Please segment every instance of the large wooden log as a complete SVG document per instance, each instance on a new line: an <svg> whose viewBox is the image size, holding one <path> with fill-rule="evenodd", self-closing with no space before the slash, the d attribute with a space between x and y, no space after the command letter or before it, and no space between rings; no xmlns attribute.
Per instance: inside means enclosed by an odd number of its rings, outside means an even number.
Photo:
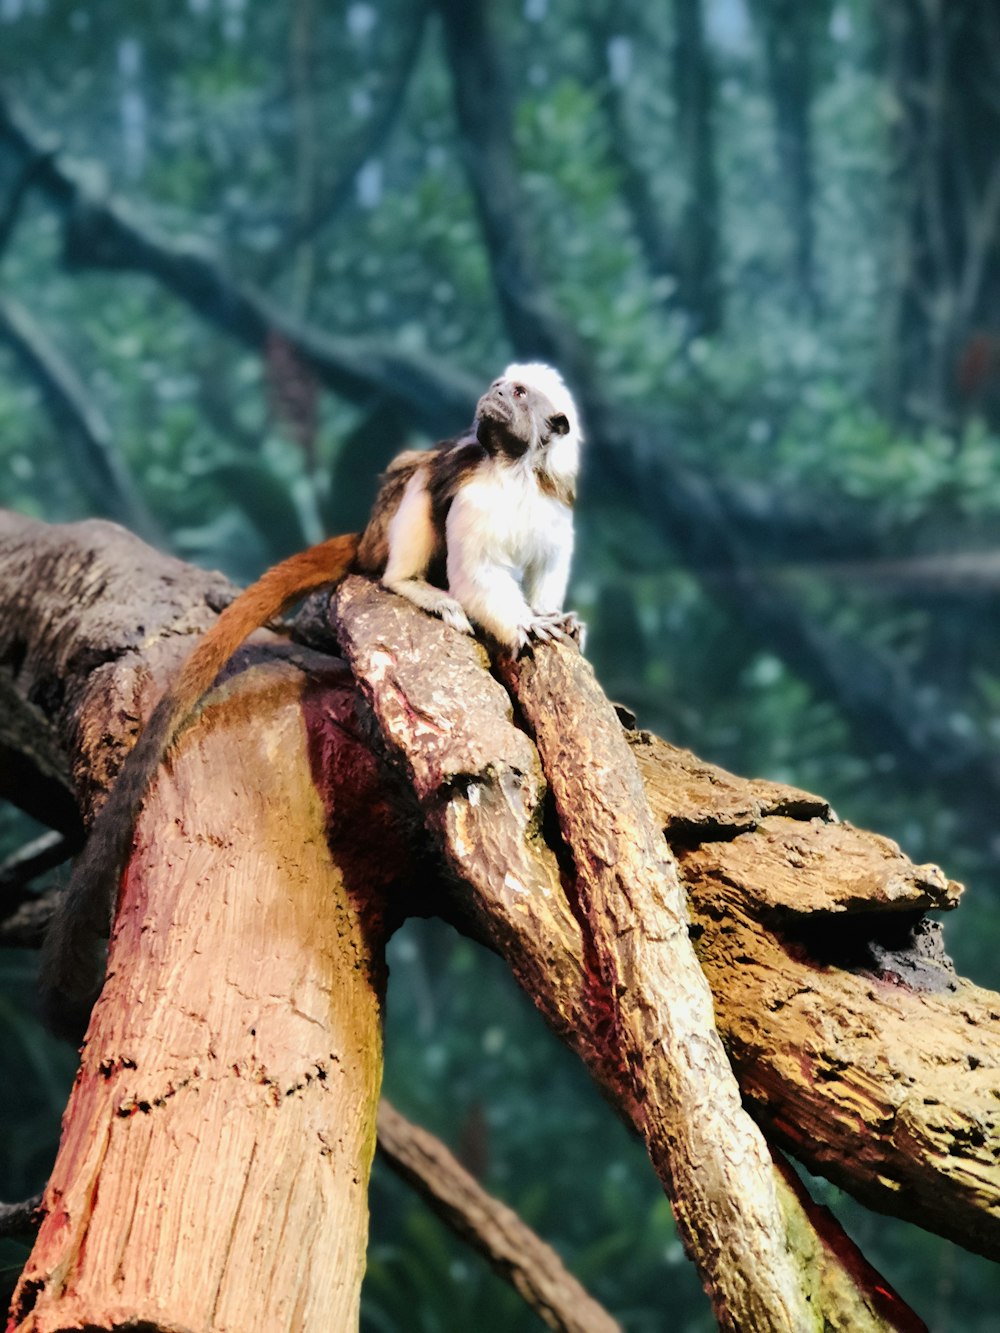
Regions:
<svg viewBox="0 0 1000 1333"><path fill-rule="evenodd" d="M124 1327L327 1331L355 1326L365 1254L367 1186L381 1073L382 947L377 876L350 855L359 808L340 806L343 790L376 808L371 831L385 851L392 846L391 830L377 827L379 779L371 752L352 736L353 698L340 673L324 681L285 664L270 664L229 685L156 785L140 822L111 946L107 984L93 1013L54 1168L43 1201L45 1219L15 1296L12 1328L32 1333ZM351 779L330 799L327 764Z"/></svg>

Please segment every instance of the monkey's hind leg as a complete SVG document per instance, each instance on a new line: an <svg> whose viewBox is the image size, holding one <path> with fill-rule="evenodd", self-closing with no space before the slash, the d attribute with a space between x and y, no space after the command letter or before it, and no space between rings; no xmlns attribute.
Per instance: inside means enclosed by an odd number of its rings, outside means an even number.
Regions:
<svg viewBox="0 0 1000 1333"><path fill-rule="evenodd" d="M384 587L406 598L425 612L439 617L451 627L469 635L474 633L471 623L457 600L427 582L425 576L431 563L437 542L430 498L427 490L425 469L413 474L407 485L400 503L388 526L388 555L386 567L381 580Z"/></svg>

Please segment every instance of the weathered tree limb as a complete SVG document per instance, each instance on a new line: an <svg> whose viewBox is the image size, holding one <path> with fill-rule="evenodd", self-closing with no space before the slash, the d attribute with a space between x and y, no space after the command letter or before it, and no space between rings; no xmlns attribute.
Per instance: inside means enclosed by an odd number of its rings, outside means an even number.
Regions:
<svg viewBox="0 0 1000 1333"><path fill-rule="evenodd" d="M718 1314L738 1328L803 1327L808 1319L791 1263L777 1261L773 1247L789 1248L767 1145L742 1110L739 1091L715 1028L711 995L690 944L686 909L674 862L655 823L619 719L583 660L569 651L540 652L505 674L538 748L575 872L564 871L568 894L583 923L591 1001L608 1026L597 1034L607 1059L620 1062L625 1082L633 1082L632 1118L671 1197L677 1226L690 1254L697 1254ZM572 713L552 705L563 698L574 701ZM743 1289L732 1290L732 1276L737 1276Z"/></svg>
<svg viewBox="0 0 1000 1333"><path fill-rule="evenodd" d="M569 1333L620 1333L620 1326L583 1288L565 1268L555 1251L532 1232L513 1210L488 1194L438 1139L408 1121L383 1098L379 1108L377 1125L379 1149L392 1169L417 1190L432 1209L456 1234L484 1256L493 1268L514 1287L547 1327Z"/></svg>
<svg viewBox="0 0 1000 1333"><path fill-rule="evenodd" d="M230 1327L311 1327L350 1326L363 1264L366 1174L373 1146L379 1067L379 919L364 917L363 885L351 882L352 807L324 809L323 756L339 755L359 800L371 791L372 758L364 742L352 739L354 692L341 669L322 658L326 679L278 663L244 678L214 709L152 794L127 882L105 989L66 1120L66 1134L44 1199L47 1215L18 1293L19 1328L69 1327L63 1316L104 1328L141 1310L151 1327L201 1326L213 1306ZM228 595L226 584L152 551L119 529L98 522L57 530L9 517L1 534L3 660L15 644L14 693L44 697L87 804L105 787L137 724L188 643ZM288 1206L286 1233L261 1221ZM394 843L385 831L377 837L388 867ZM149 616L126 604L131 584ZM200 949L213 961L199 970L189 964ZM364 862L378 895L377 861ZM374 798L366 820L389 808Z"/></svg>
<svg viewBox="0 0 1000 1333"><path fill-rule="evenodd" d="M752 796L742 781L642 733L632 739L651 803L677 853L698 937L699 955L715 994L718 1020L744 1092L764 1123L814 1172L828 1176L873 1207L905 1217L991 1258L1000 1259L1000 1168L994 1155L1000 1117L995 1091L1000 1059L1000 997L955 976L922 912L956 905L959 889L934 866L912 866L887 839L831 822L800 793L759 784Z"/></svg>
<svg viewBox="0 0 1000 1333"><path fill-rule="evenodd" d="M50 675L63 671L67 709L58 715L64 736L79 748L74 765L81 777L85 769L92 770L91 779L82 786L91 805L99 802L110 775L134 734L136 721L150 706L158 683L162 682L190 641L190 633L212 615L208 607L226 602L229 588L216 577L205 578L192 568L186 590L181 585L178 563L148 550L122 531L97 522L55 530L11 516L0 539L0 602L6 593L11 598L0 618L0 661L12 645L9 633L18 639L12 615L24 606L13 595L22 584L23 566L31 550L46 576L47 614L33 619L33 631L19 648L20 661L17 684L23 693L48 692ZM183 1060L177 1049L184 1051L193 999L188 993L171 999L169 983L161 1003L157 998L151 1050L160 1052L168 1041L170 1069L150 1068L131 1057L144 1073L125 1065L108 1072L115 1058L100 1054L109 1047L119 1051L124 1040L116 1031L108 1032L107 1013L114 1018L115 1006L106 989L85 1056L84 1075L97 1067L96 1092L90 1088L97 1106L88 1105L79 1091L70 1116L80 1136L105 1112L109 1095L116 1107L126 1095L141 1110L147 1103L151 1109L137 1118L143 1125L148 1114L159 1127L168 1114L146 1088L174 1086L188 1098L193 1090L203 1090L206 1082L226 1082L228 1065L217 1036L213 1038L214 1062L181 1088ZM371 818L389 810L379 793L373 793L358 779L370 774L371 759L363 742L345 740L345 733L355 733L357 726L351 682L341 666L334 664L332 678L330 660L304 656L314 673L324 673L336 686L341 702L347 697L349 704L323 723L326 738L321 743L322 756L312 753L314 779L321 785L328 768L349 794L346 807L344 790L335 800L341 819L349 818L353 829L347 840L334 838L334 845L345 865L354 867L354 875L370 861L373 847L383 849L374 864L384 877L391 838L372 829ZM186 891L196 893L199 901L219 896L210 890L215 858L221 854L226 864L220 872L226 880L239 875L239 862L223 850L221 828L206 840L198 835L190 812L173 831L174 820L166 818L167 840L158 831L164 814L147 814L154 842L145 847L146 871L134 864L128 875L128 891L138 893L149 883L148 892L165 903L142 924L143 939L148 941L154 923L151 916L185 916L183 904L169 905L174 880L181 856L199 857L204 871ZM509 1280L523 1293L526 1284L536 1290L536 1300L563 1322L555 1327L609 1329L616 1326L582 1293L549 1249L525 1227L511 1219L504 1222L503 1235L494 1239L495 1255ZM247 843L254 861L234 899L247 893L249 882L258 883L262 858L259 839L260 813L252 791L233 798L245 813L227 836L227 844L234 837ZM166 966L176 985L183 972L160 956L165 948L174 956L174 929L171 925L147 969L124 968L121 982L109 981L113 993L114 985L141 986L144 975L149 994L159 997L158 967ZM470 1234L477 1228L475 1208L481 1217L492 1208L503 1218L510 1212L494 1201L486 1201L481 1191L473 1200L476 1186L469 1197L475 1207L464 1225ZM243 746L238 733L246 718L229 727L219 743L226 745L225 772L244 764L229 752L229 746ZM134 937L137 924L134 919L117 934L114 949L129 957L138 946ZM72 1214L70 1232L77 1235L82 1225L105 1229L107 1214L89 1218L85 1208ZM297 841L293 825L266 799L270 820L278 825L280 839ZM275 732L255 737L254 746L288 754L289 742ZM176 793L178 767L175 762L167 788L178 811L189 802L182 792ZM235 1076L244 1078L260 1051L256 1037L252 1054L235 1060ZM170 1035L168 1008L176 1003L184 1016L180 1037ZM267 941L256 946L251 938L244 939L249 956L268 958L273 948L269 935ZM267 1003L274 1007L274 998L285 993L289 987L276 976L267 985ZM81 587L99 587L104 591L114 589L107 607L99 597L78 597ZM201 769L216 771L204 750L213 740L202 741L203 727L198 736ZM259 685L243 711L269 712L266 702L261 702ZM459 1225L464 1198L455 1194L451 1200L452 1224ZM174 873L151 884L151 877L156 875L154 863L173 864ZM252 685L249 677L262 675L259 668L229 688L229 694ZM150 1035L148 1028L142 1033L133 1033L132 1052L145 1049L141 1043ZM323 877L307 896L301 910L308 915L313 892L323 894ZM413 1135L430 1154L429 1136L414 1128ZM405 1150L405 1136L397 1132L393 1141L398 1154ZM53 1180L58 1182L60 1170L67 1170L65 1145ZM46 1251L41 1250L33 1271L47 1268ZM190 1061L207 1059L200 1046L187 1056ZM288 855L284 850L279 859L283 875L288 873ZM59 1297L60 1318L71 1296L64 1292ZM240 1036L227 1028L224 1040L235 1044ZM294 659L304 658L301 649L282 649ZM146 621L138 633L142 648L136 651L136 621ZM79 1279L82 1284L91 1275L97 1283L101 1274L90 1271ZM103 1193L120 1202L106 1180ZM39 1247L51 1240L53 1222L40 1242ZM319 706L314 692L308 714L313 715ZM228 942L232 928L232 921L221 925ZM121 1092L122 1079L140 1086ZM190 915L199 922L205 912L199 906ZM117 1161L101 1167L114 1177ZM105 663L93 673L93 660L99 655ZM57 1293L47 1287L44 1299L57 1300ZM165 1127L172 1133L181 1132L169 1118ZM112 1123L118 1136L126 1133L116 1119ZM359 835L364 841L363 851L352 844ZM349 751L364 762L347 763ZM109 1093L105 1074L117 1084ZM301 896L299 888L288 891L297 900ZM192 802L198 807L212 805L212 801ZM252 1001L245 985L244 1005ZM68 771L71 762L64 756L62 767ZM220 943L217 957L222 958L226 948ZM70 725L78 710L83 710L75 725ZM110 969L117 975L113 951ZM13 1223L21 1227L21 1209ZM202 939L198 947L206 949L211 946ZM36 901L40 909L46 902L47 897ZM196 846L185 851L193 837ZM314 717L309 725L316 732ZM183 941L176 942L183 954ZM320 1095L314 1087L309 1095ZM111 1235L119 1234L112 1225Z"/></svg>
<svg viewBox="0 0 1000 1333"><path fill-rule="evenodd" d="M600 980L597 952L561 890L564 881L572 885L572 870L558 862L542 838L544 786L532 746L512 721L509 697L483 671L483 650L459 634L446 635L424 617L410 618L401 603L354 577L338 591L336 620L342 646L372 706L391 753L396 753L453 873L460 878L459 907L503 956L546 1018L610 1090L620 1108L648 1138L654 1160L664 1176L666 1144L656 1138L664 1122L646 1123L646 1099L664 1073L660 1060L640 1072L638 1059L630 1068L628 1042L615 1042L629 999L621 992L609 995ZM785 1188L781 1192L785 1223L778 1223L793 1274L779 1264L766 1275L721 1273L716 1291L716 1316L725 1326L807 1328L816 1319L862 1328L905 1326L883 1310L872 1293L860 1291ZM682 1234L703 1248L695 1256L709 1285L715 1280L720 1249L746 1241L767 1262L768 1224L743 1217L739 1239L694 1231L711 1224L706 1217L681 1211ZM737 1180L751 1192L754 1165L728 1158L706 1192L718 1199L722 1179ZM671 1165L678 1174L677 1190L699 1190L688 1174L695 1165L671 1137ZM556 696L549 701L556 716L577 718L579 699ZM824 1251L835 1278L827 1286L818 1275L823 1265L805 1264ZM678 938L677 923L656 932L651 948ZM422 668L428 650L436 664L433 678ZM686 1103L673 1108L681 1120L694 1109ZM712 1149L696 1164L711 1171Z"/></svg>
<svg viewBox="0 0 1000 1333"><path fill-rule="evenodd" d="M553 1249L538 1237L512 1210L485 1191L438 1138L408 1120L383 1098L379 1104L377 1123L377 1147L387 1165L414 1189L443 1222L461 1239L479 1252L502 1278L513 1286L547 1326L563 1333L617 1333L621 1327L578 1283ZM37 1232L42 1220L42 1194L16 1204L0 1204L0 1237L29 1235Z"/></svg>
<svg viewBox="0 0 1000 1333"><path fill-rule="evenodd" d="M932 960L898 949L910 915L955 902L955 888L933 868L913 867L883 839L833 823L824 800L778 784L741 780L640 732L630 737L656 817L678 855L727 1046L737 1058L741 1077L809 1167L837 1173L842 1186L938 1231L948 1211L947 1233L966 1247L1000 1255L990 1227L997 1184L988 1130L992 1122L987 1072L1000 1066L997 998L945 973ZM174 639L205 627L230 594L229 584L154 552L105 523L53 527L7 514L0 528L0 675L13 650L19 660L9 697L25 704L25 716L74 748L81 798L89 803L109 784L153 691L151 679L178 650ZM558 968L566 994L579 989L582 975L576 921L553 910L555 920L542 931L562 942L543 966ZM923 1101L938 1105L954 1131L922 1143L932 1158L921 1161L911 1135L893 1134L897 1113ZM844 1113L859 1097L847 1089L857 1078L887 1107L867 1124ZM63 619L39 611L42 592L64 597ZM923 1199L915 1186L895 1184L930 1170L936 1181ZM85 714L89 690L105 701L82 730L74 719ZM803 1061L776 1055L802 1047L825 1076L813 1076ZM59 700L43 720L27 697ZM737 921L742 953L728 952L729 926ZM843 1044L851 1032L876 1034L856 1050ZM828 1026L823 1015L838 1008L845 1015L839 1031ZM759 997L769 977L777 989L766 1008ZM779 1110L794 1103L801 1131ZM531 959L518 965L532 991ZM892 983L892 974L912 978L910 989ZM419 617L404 633L404 641L423 625ZM568 1022L589 1022L588 1014L568 1014ZM966 1193L960 1210L951 1209L958 1191ZM894 911L899 927L877 915ZM980 1183L968 1191L967 1172Z"/></svg>

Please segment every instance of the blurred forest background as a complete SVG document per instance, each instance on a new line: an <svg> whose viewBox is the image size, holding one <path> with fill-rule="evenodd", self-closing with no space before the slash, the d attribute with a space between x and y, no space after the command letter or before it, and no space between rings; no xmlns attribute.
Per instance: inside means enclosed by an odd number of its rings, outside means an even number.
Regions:
<svg viewBox="0 0 1000 1333"><path fill-rule="evenodd" d="M895 837L915 860L936 860L971 887L945 938L961 972L1000 989L1000 619L1000 11L993 0L572 0L146 1L0 0L0 504L52 520L112 516L177 554L247 581L279 556L364 521L378 469L399 447L461 429L478 392L512 356L555 360L580 396L589 430L572 601L590 625L589 653L607 690L663 736L739 772L790 781L828 796L842 816ZM713 1327L645 1158L492 958L429 923L412 923L393 943L386 1089L402 1109L443 1136L479 1176L554 1243L632 1333ZM365 1333L528 1330L535 1321L393 1178L376 1168ZM0 951L0 1198L23 1199L45 1182L75 1059L43 1034L32 1012L34 955ZM1000 1331L1000 1271L914 1228L872 1216L820 1182L812 1182L868 1254L939 1333ZM0 855L41 830L7 807L0 811ZM9 1286L27 1251L7 1241L1 1256Z"/></svg>

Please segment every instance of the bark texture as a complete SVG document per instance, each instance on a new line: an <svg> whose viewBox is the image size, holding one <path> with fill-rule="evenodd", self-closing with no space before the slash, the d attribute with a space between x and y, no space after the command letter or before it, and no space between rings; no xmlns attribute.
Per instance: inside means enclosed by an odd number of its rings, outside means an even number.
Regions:
<svg viewBox="0 0 1000 1333"><path fill-rule="evenodd" d="M242 673L216 695L147 800L123 889L105 990L94 1012L56 1164L42 1203L44 1221L15 1299L12 1328L47 1330L123 1327L212 1329L349 1327L356 1318L366 1230L366 1188L380 1078L381 926L377 905L405 846L393 832L379 764L357 729L354 689L341 664L296 650L300 665L275 660ZM63 740L44 765L61 784L75 770L85 807L100 797L167 673L229 595L225 583L157 554L109 524L86 524L58 530L10 517L0 533L5 637L2 660L25 726L42 700L50 731ZM378 852L357 852L360 801ZM323 775L340 773L336 789Z"/></svg>
<svg viewBox="0 0 1000 1333"><path fill-rule="evenodd" d="M598 1035L605 1059L618 1065L617 1087L632 1085L630 1115L642 1135L657 1173L668 1187L678 1228L715 1298L717 1313L738 1327L803 1328L811 1320L791 1258L770 1156L762 1135L740 1106L740 1092L715 1028L711 994L693 951L676 866L646 800L639 771L617 716L582 657L570 651L543 651L509 671L515 693L536 742L574 868L565 885L582 923L587 952L586 986L593 1011L600 1015ZM551 707L557 699L572 700L572 712Z"/></svg>
<svg viewBox="0 0 1000 1333"><path fill-rule="evenodd" d="M714 1063L712 1017L704 1012L682 943L686 941L676 888L671 902L663 843L639 814L624 815L619 764L629 773L629 757L615 748L609 729L622 733L611 706L591 729L595 684L582 658L559 650L537 654L551 668L539 679L518 680L516 699L528 728L543 696L548 714L576 743L596 749L570 759L575 787L559 810L567 851L546 807L546 789L536 751L515 719L508 694L482 670L486 656L478 643L448 632L359 578L350 578L336 596L336 621L342 647L371 705L388 749L403 769L457 879L457 911L503 956L548 1021L580 1055L645 1139L678 1211L679 1224L724 1328L902 1328L908 1316L848 1271L777 1171L764 1170L737 1109L720 1143L703 1143L690 1119L707 1112L697 1080L675 1072L673 1060L704 1075L712 1092L726 1098L725 1073ZM612 894L619 921L648 909L651 919L622 942L613 940L586 916L586 895L597 887ZM586 844L569 808L585 789L611 828L604 846ZM617 856L639 873L638 883L614 884ZM682 976L665 979L659 969L669 951ZM734 1220L729 1190L741 1190L744 1209ZM627 975L618 969L631 948L637 951ZM657 995L649 975L667 984L668 996ZM760 1267L734 1270L752 1254ZM626 850L630 838L640 839L637 857ZM666 1026L653 1036L653 1014ZM678 992L676 1009L664 1013Z"/></svg>
<svg viewBox="0 0 1000 1333"><path fill-rule="evenodd" d="M820 799L773 783L746 783L644 733L633 733L632 742L656 817L675 846L697 936L699 957L715 995L716 1017L743 1091L762 1123L812 1171L828 1177L878 1210L905 1217L978 1252L1000 1260L1000 1170L995 1153L1000 1116L995 1092L1000 1061L1000 997L956 976L942 949L939 927L921 916L928 908L953 908L962 890L935 865L914 866L889 839L833 821Z"/></svg>
<svg viewBox="0 0 1000 1333"><path fill-rule="evenodd" d="M348 1329L356 1323L366 1238L367 1188L381 1070L381 942L378 923L352 883L350 857L336 854L337 822L355 814L325 804L318 761L335 757L350 767L360 800L376 769L368 750L342 736L353 714L350 689L280 664L254 670L225 690L158 783L140 822L110 951L108 979L92 1018L57 1160L42 1204L46 1216L15 1298L13 1327L24 1330L115 1329L137 1319L153 1329Z"/></svg>
<svg viewBox="0 0 1000 1333"><path fill-rule="evenodd" d="M133 1234L154 1264L165 1253L135 1174L143 1137L226 1086L254 1126L330 1097L332 1052L365 1106L375 1096L357 1043L378 990L379 923L372 901L399 911L442 910L501 952L555 1029L579 1053L648 1142L715 1299L720 1321L734 1327L916 1328L920 1326L779 1167L734 1145L732 1116L707 1146L685 1117L710 1114L683 1075L686 1058L728 1096L691 961L669 843L689 895L694 937L715 994L718 1025L752 1108L803 1159L870 1200L991 1253L999 1192L991 1155L990 1071L1000 1063L999 1000L957 981L920 920L926 908L953 906L959 891L936 867L914 867L889 841L837 823L823 799L773 783L743 781L617 722L578 656L546 649L499 681L480 647L362 580L350 579L340 592L335 624L367 703L332 659L283 644L217 691L159 782L140 830L113 946L110 986L95 1017L37 1252L21 1286L22 1313L40 1320L58 1283L75 1324L107 1230L117 1246L107 1292L122 1271L132 1282ZM46 700L48 766L59 789L73 768L87 804L98 796L179 652L230 593L226 585L152 553L107 524L55 530L13 518L0 532L0 666L26 728ZM309 1065L267 1048L268 1083L253 1084L260 1013L284 1001L294 1030L303 1013L315 1017L321 973L337 1013L361 1015L333 1034L307 1021ZM781 1306L767 1249L775 1234L751 1208L722 1228L702 1209L697 1190L722 1198L745 1169L773 1200L799 1312ZM243 1153L244 1204L224 1197L218 1233L245 1238L240 1213L253 1193L273 1225L271 1204L308 1211L252 1171ZM415 881L391 894L405 859L426 870L420 819L438 842L448 868L445 886ZM737 1252L742 1223L766 1268L713 1285L720 1254ZM325 876L334 897L329 929L301 880ZM210 1267L225 1301L235 1257L212 1261L192 1223L200 1262ZM190 799L205 766L228 777L197 812ZM105 1148L98 1170L75 1134L89 1118ZM362 990L335 996L328 978L339 960ZM214 931L212 967L200 967L198 930ZM194 1166L171 1176L181 1214ZM276 893L275 906L247 902L247 884ZM136 1056L141 1026L161 1054ZM302 971L276 979L270 972L295 958ZM204 1031L190 1016L199 1008L215 1016ZM132 1223L114 1235L131 1199ZM238 974L237 996L220 1000ZM225 1135L208 1154L222 1160Z"/></svg>

